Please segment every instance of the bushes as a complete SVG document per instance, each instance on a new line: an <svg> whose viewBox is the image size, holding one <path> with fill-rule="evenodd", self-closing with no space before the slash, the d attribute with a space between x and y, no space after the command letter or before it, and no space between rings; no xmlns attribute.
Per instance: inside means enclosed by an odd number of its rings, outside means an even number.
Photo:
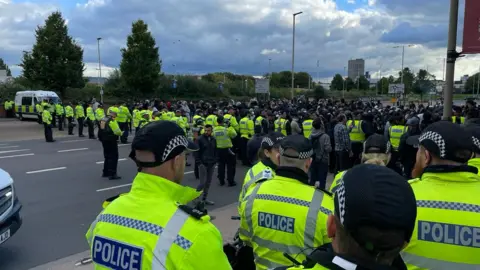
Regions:
<svg viewBox="0 0 480 270"><path fill-rule="evenodd" d="M2 100L7 98L13 100L17 91L22 91L27 90L24 86L19 84L15 82L9 82L7 83L0 83L0 99L2 99Z"/></svg>

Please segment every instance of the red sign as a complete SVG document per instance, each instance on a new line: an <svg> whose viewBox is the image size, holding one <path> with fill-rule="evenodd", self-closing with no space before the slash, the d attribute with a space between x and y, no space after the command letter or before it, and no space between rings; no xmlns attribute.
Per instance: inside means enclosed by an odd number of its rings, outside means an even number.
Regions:
<svg viewBox="0 0 480 270"><path fill-rule="evenodd" d="M462 54L475 54L480 53L480 0L465 0L465 13L464 20L463 43L463 49Z"/></svg>

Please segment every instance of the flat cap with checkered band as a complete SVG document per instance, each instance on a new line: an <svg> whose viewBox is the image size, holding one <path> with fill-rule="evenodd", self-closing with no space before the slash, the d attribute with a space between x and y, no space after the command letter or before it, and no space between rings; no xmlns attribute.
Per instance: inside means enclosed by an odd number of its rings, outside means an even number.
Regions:
<svg viewBox="0 0 480 270"><path fill-rule="evenodd" d="M479 153L480 155L480 125L474 124L470 124L465 126L465 130L468 132L470 132L471 137L472 135L473 148L475 153Z"/></svg>
<svg viewBox="0 0 480 270"><path fill-rule="evenodd" d="M306 138L302 135L289 135L282 140L280 144L279 151L280 155L291 158L300 159L306 159L310 158L313 154L313 150L312 146L311 141ZM287 153L287 149L293 149L298 154L292 155Z"/></svg>
<svg viewBox="0 0 480 270"><path fill-rule="evenodd" d="M334 196L334 214L340 221L346 231L354 238L357 243L371 253L377 253L403 245L404 242L409 242L414 230L417 211L416 201L413 190L410 185L401 175L390 169L383 166L368 164L362 164L353 167L344 173L338 183L338 187ZM403 236L398 239L380 239L376 237L372 239L361 229L367 227L371 227L383 230L397 230L403 232Z"/></svg>
<svg viewBox="0 0 480 270"><path fill-rule="evenodd" d="M183 130L174 122L161 120L149 123L137 132L132 143L132 149L130 156L137 164L140 167L156 167L180 154L185 151L198 151L198 146L187 139ZM144 162L136 160L135 153L136 150L141 151L148 151L153 153L155 157L155 162Z"/></svg>
<svg viewBox="0 0 480 270"><path fill-rule="evenodd" d="M449 121L439 121L428 126L416 140L415 138L416 143L422 146L434 155L441 159L453 161L461 163L466 163L469 158L466 158L465 155L458 155L459 151L474 151L474 144L471 133L466 130L465 126L456 124ZM412 141L411 137L408 141Z"/></svg>
<svg viewBox="0 0 480 270"><path fill-rule="evenodd" d="M387 154L391 152L391 145L389 141L385 139L386 138L382 135L378 134L372 134L372 135L368 137L366 141L364 143L364 152L367 153L374 153Z"/></svg>
<svg viewBox="0 0 480 270"><path fill-rule="evenodd" d="M270 149L274 147L274 146L278 146L285 137L282 133L278 132L270 132L270 133L263 137L261 144L262 149Z"/></svg>

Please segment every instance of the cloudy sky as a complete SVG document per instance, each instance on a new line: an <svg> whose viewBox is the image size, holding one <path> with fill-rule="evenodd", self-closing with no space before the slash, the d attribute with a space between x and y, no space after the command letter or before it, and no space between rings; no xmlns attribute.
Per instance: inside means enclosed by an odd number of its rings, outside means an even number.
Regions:
<svg viewBox="0 0 480 270"><path fill-rule="evenodd" d="M297 17L296 28L295 71L309 71L314 78L322 78L325 82L336 73L342 73L350 58L365 58L366 68L373 76L395 74L401 69L401 49L393 46L412 44L416 46L405 48L405 65L416 71L421 68L425 68L442 79L443 59L446 53L449 0L220 0L0 0L0 55L12 68L15 75L21 74L21 69L14 65L20 63L22 50L30 50L34 40L34 30L51 12L60 10L67 19L70 33L84 48L85 76L98 76L97 65L97 37L101 37L102 71L104 76L108 76L108 71L119 66L121 57L120 48L124 47L133 21L141 18L147 22L157 42L163 62L163 71L168 73L189 74L202 74L218 71L227 71L244 74L260 75L269 71L289 70L291 66L292 36L292 12L304 11ZM455 78L476 72L479 68L480 57L468 56L457 61ZM459 32L458 43L460 47L462 38L464 0L460 0Z"/></svg>

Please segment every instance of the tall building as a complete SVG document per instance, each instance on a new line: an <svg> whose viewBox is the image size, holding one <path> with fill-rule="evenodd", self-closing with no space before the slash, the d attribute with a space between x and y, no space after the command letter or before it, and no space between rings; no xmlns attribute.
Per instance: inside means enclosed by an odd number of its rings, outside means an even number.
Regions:
<svg viewBox="0 0 480 270"><path fill-rule="evenodd" d="M348 61L348 77L352 79L353 80L357 79L356 78L365 74L365 60L363 59L353 59Z"/></svg>

